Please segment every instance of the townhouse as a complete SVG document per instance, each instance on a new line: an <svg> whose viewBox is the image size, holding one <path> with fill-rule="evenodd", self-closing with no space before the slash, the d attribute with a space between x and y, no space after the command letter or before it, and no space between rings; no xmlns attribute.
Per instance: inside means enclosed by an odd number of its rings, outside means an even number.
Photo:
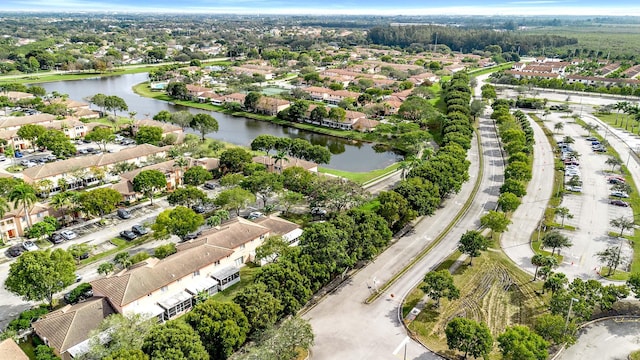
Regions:
<svg viewBox="0 0 640 360"><path fill-rule="evenodd" d="M255 111L258 113L274 116L278 114L281 111L286 109L290 106L290 102L286 100L282 99L264 96L261 96L258 101Z"/></svg>
<svg viewBox="0 0 640 360"><path fill-rule="evenodd" d="M132 132L135 137L139 129L143 126L158 127L162 129L162 137L165 138L168 134L172 134L176 135L177 143L182 142L184 135L183 129L179 126L166 122L162 122L150 119L145 119L141 120L135 120L132 126Z"/></svg>
<svg viewBox="0 0 640 360"><path fill-rule="evenodd" d="M0 342L0 359L23 360L29 360L29 358L12 338L8 338Z"/></svg>
<svg viewBox="0 0 640 360"><path fill-rule="evenodd" d="M316 173L318 172L318 164L312 162L297 158L293 157L289 157L280 161L278 161L276 165L276 161L273 157L266 155L252 157L252 161L259 164L266 165L267 171L272 172L281 173L286 169L292 167L301 167L308 171Z"/></svg>
<svg viewBox="0 0 640 360"><path fill-rule="evenodd" d="M30 124L35 125L40 125L48 129L54 129L62 131L68 137L72 139L83 137L92 129L99 124L85 123L81 122L77 117L69 117L59 120L52 114L40 114L17 117L7 117L0 119L0 139L6 140L13 145L16 150L25 149L32 146L31 142L21 138L16 134L22 126Z"/></svg>
<svg viewBox="0 0 640 360"><path fill-rule="evenodd" d="M55 215L52 209L48 206L42 203L36 202L29 209L29 213L28 220L24 207L14 208L11 202L9 203L10 209L0 220L0 235L5 243L9 240L19 237L24 236L26 230L29 226L38 222L45 218L43 217Z"/></svg>

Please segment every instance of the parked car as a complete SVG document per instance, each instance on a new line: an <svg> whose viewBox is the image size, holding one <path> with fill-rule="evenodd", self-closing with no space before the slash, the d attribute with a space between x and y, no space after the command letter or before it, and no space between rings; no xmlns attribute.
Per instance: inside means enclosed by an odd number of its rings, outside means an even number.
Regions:
<svg viewBox="0 0 640 360"><path fill-rule="evenodd" d="M565 188L569 191L578 192L582 192L582 186L568 186Z"/></svg>
<svg viewBox="0 0 640 360"><path fill-rule="evenodd" d="M118 209L117 212L117 216L121 218L122 219L127 219L131 218L131 214L128 210L124 209Z"/></svg>
<svg viewBox="0 0 640 360"><path fill-rule="evenodd" d="M311 214L314 216L324 216L328 213L327 212L325 209L319 208L316 207L316 208L311 209Z"/></svg>
<svg viewBox="0 0 640 360"><path fill-rule="evenodd" d="M185 235L183 241L192 240L197 238L202 235L202 231L198 231Z"/></svg>
<svg viewBox="0 0 640 360"><path fill-rule="evenodd" d="M22 152L20 151L15 151L14 154L15 158L22 158L24 156Z"/></svg>
<svg viewBox="0 0 640 360"><path fill-rule="evenodd" d="M93 296L92 286L87 283L78 285L75 289L64 295L65 302L69 304L74 304L80 301L85 300Z"/></svg>
<svg viewBox="0 0 640 360"><path fill-rule="evenodd" d="M132 232L136 233L138 235L144 235L148 233L148 229L141 225L134 225L132 228Z"/></svg>
<svg viewBox="0 0 640 360"><path fill-rule="evenodd" d="M614 200L610 200L610 204L617 206L626 207L630 206L629 205L629 204L621 200L617 200L618 199Z"/></svg>
<svg viewBox="0 0 640 360"><path fill-rule="evenodd" d="M629 198L629 196L626 192L620 191L613 191L610 193L610 197L611 196L622 198Z"/></svg>
<svg viewBox="0 0 640 360"><path fill-rule="evenodd" d="M216 189L218 185L214 182L210 181L204 184L204 188L211 190Z"/></svg>
<svg viewBox="0 0 640 360"><path fill-rule="evenodd" d="M192 208L192 210L198 214L201 214L207 211L203 205L194 205L190 208Z"/></svg>
<svg viewBox="0 0 640 360"><path fill-rule="evenodd" d="M20 256L25 250L21 243L17 245L12 246L8 249L7 250L7 254L11 257L15 257L13 258Z"/></svg>
<svg viewBox="0 0 640 360"><path fill-rule="evenodd" d="M604 146L600 145L595 145L591 147L594 152L606 152L606 148Z"/></svg>
<svg viewBox="0 0 640 360"><path fill-rule="evenodd" d="M564 165L566 166L568 165L572 165L579 166L580 165L578 161L573 158L569 159L565 159L564 161Z"/></svg>
<svg viewBox="0 0 640 360"><path fill-rule="evenodd" d="M589 141L597 141L597 138L592 136L588 137L584 140Z"/></svg>
<svg viewBox="0 0 640 360"><path fill-rule="evenodd" d="M608 178L608 183L613 184L624 184L625 182L624 180L615 178L610 178L609 180Z"/></svg>
<svg viewBox="0 0 640 360"><path fill-rule="evenodd" d="M61 243L65 240L60 233L54 233L49 236L49 241L53 243L53 244L57 244Z"/></svg>
<svg viewBox="0 0 640 360"><path fill-rule="evenodd" d="M7 159L5 155L0 155L0 161L5 161Z"/></svg>
<svg viewBox="0 0 640 360"><path fill-rule="evenodd" d="M126 240L130 240L129 241L133 240L137 238L137 235L132 231L126 230L119 233L120 237Z"/></svg>
<svg viewBox="0 0 640 360"><path fill-rule="evenodd" d="M70 230L65 230L60 233L62 237L63 237L67 240L71 240L77 237L77 234L74 232Z"/></svg>
<svg viewBox="0 0 640 360"><path fill-rule="evenodd" d="M39 250L38 246L33 242L28 240L22 243L23 248L27 251L35 251Z"/></svg>
<svg viewBox="0 0 640 360"><path fill-rule="evenodd" d="M248 220L253 220L263 216L265 214L255 211L257 212L251 212L247 217Z"/></svg>

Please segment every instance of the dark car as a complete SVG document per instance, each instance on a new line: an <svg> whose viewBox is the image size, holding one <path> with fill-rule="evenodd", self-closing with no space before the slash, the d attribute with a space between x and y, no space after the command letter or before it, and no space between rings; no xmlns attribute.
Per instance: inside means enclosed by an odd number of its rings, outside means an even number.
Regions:
<svg viewBox="0 0 640 360"><path fill-rule="evenodd" d="M58 233L54 233L50 235L49 240L51 242L54 244L58 244L62 243L65 239Z"/></svg>
<svg viewBox="0 0 640 360"><path fill-rule="evenodd" d="M584 140L589 141L597 141L597 138L596 138L592 136L588 137Z"/></svg>
<svg viewBox="0 0 640 360"><path fill-rule="evenodd" d="M325 216L327 213L328 212L324 209L320 208L314 208L311 210L311 214L314 216Z"/></svg>
<svg viewBox="0 0 640 360"><path fill-rule="evenodd" d="M137 236L134 232L126 230L119 233L120 237L126 240L130 240L129 241L133 240L137 238Z"/></svg>
<svg viewBox="0 0 640 360"><path fill-rule="evenodd" d="M117 212L118 217L119 217L122 219L127 219L131 218L131 214L128 210L124 209L118 209Z"/></svg>
<svg viewBox="0 0 640 360"><path fill-rule="evenodd" d="M18 244L11 247L7 250L7 254L12 257L17 257L21 255L24 251L26 251L22 244Z"/></svg>
<svg viewBox="0 0 640 360"><path fill-rule="evenodd" d="M211 190L215 189L217 188L217 184L214 182L207 182L204 184L204 188Z"/></svg>
<svg viewBox="0 0 640 360"><path fill-rule="evenodd" d="M144 235L148 233L148 229L141 225L134 225L132 228L132 232L133 232L139 235Z"/></svg>
<svg viewBox="0 0 640 360"><path fill-rule="evenodd" d="M191 240L198 238L202 233L203 232L199 231L197 232L196 232L188 234L184 237L184 241Z"/></svg>
<svg viewBox="0 0 640 360"><path fill-rule="evenodd" d="M617 200L611 200L610 203L611 204L616 206L627 207L629 206L629 204L621 200Z"/></svg>
<svg viewBox="0 0 640 360"><path fill-rule="evenodd" d="M197 214L201 214L205 212L206 210L204 206L202 205L193 205L192 207L193 211L197 213Z"/></svg>
<svg viewBox="0 0 640 360"><path fill-rule="evenodd" d="M74 289L68 293L64 295L65 301L69 304L74 304L81 301L85 300L93 296L92 285L87 283L82 283Z"/></svg>

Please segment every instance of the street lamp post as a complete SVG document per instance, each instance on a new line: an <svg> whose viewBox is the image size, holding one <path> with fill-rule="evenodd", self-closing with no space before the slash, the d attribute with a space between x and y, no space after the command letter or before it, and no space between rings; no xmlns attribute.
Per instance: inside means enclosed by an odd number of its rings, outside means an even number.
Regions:
<svg viewBox="0 0 640 360"><path fill-rule="evenodd" d="M572 309L572 303L580 301L577 299L572 297L570 303L566 319L564 331L566 333L568 327L570 314Z"/></svg>

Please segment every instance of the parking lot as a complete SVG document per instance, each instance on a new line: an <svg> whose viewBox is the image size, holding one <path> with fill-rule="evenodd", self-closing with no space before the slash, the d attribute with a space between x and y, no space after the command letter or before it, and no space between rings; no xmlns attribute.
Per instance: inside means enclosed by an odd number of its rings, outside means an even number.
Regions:
<svg viewBox="0 0 640 360"><path fill-rule="evenodd" d="M576 141L570 146L581 155L576 159L579 164L578 173L582 182L581 192L565 192L561 206L568 208L574 218L566 218L564 223L576 228L573 230L561 230L573 243L572 247L562 250L564 261L559 271L566 273L570 278L579 277L584 279L598 277L597 271L603 266L595 255L609 247L622 245L622 255L627 259L631 258L632 250L626 242L622 242L617 238L609 236L609 232L619 232L619 229L611 227L610 221L617 218L624 217L631 219L633 215L630 207L623 207L610 204L611 184L606 180L610 174L604 170L611 170L611 166L604 164L608 157L606 153L593 151L591 141L587 141L587 132L569 118L561 118L562 113L553 113L547 117L546 127L553 130L555 124L561 121L564 125L564 129L558 132L555 137L559 142L565 136L570 136ZM557 217L556 222L561 223L562 219ZM567 182L571 177L564 177Z"/></svg>

